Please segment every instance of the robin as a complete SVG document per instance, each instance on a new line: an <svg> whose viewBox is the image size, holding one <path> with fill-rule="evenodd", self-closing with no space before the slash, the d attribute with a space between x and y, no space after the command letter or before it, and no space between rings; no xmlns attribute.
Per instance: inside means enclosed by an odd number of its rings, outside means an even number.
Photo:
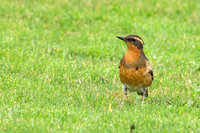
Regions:
<svg viewBox="0 0 200 133"><path fill-rule="evenodd" d="M124 100L127 94L127 90L129 90L131 92L137 92L137 94L142 96L142 105L144 101L144 97L148 97L148 88L151 84L153 80L153 72L152 67L150 63L144 53L143 48L144 43L142 39L139 36L135 35L129 35L125 37L116 36L125 42L127 46L127 51L123 57L120 62L119 69L119 73L120 79L123 85L124 95L123 102L122 100L121 106L122 108L124 101Z"/></svg>

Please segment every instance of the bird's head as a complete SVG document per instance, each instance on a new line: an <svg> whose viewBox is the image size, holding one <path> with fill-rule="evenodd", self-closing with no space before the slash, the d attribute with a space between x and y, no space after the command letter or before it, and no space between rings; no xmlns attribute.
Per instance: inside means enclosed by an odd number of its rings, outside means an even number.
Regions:
<svg viewBox="0 0 200 133"><path fill-rule="evenodd" d="M139 36L135 35L129 35L125 37L117 36L117 37L122 40L125 41L126 45L127 45L128 49L135 49L136 48L140 50L144 48L143 47L144 42L143 41Z"/></svg>

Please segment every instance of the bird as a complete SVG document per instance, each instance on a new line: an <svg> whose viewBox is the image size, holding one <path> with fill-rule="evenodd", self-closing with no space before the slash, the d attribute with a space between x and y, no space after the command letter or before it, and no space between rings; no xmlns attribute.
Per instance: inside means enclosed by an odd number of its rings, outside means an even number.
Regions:
<svg viewBox="0 0 200 133"><path fill-rule="evenodd" d="M152 84L153 78L153 70L152 66L149 61L145 55L143 48L144 42L139 36L130 34L132 35L125 36L127 37L117 36L117 37L125 42L127 47L127 50L125 54L122 58L119 65L119 74L120 80L122 83L122 87L124 92L124 96L121 105L122 108L127 94L127 90L129 90L129 92L137 92L137 94L142 96L142 106L144 102L144 97L148 97L148 87Z"/></svg>

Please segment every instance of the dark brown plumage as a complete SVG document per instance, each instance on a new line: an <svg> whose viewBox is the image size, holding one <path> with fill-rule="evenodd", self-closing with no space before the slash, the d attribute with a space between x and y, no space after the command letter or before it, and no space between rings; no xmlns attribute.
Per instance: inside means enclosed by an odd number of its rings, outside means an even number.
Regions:
<svg viewBox="0 0 200 133"><path fill-rule="evenodd" d="M120 62L119 69L119 73L120 79L123 85L124 93L125 94L121 105L122 106L124 102L124 100L127 94L127 89L131 92L137 92L138 95L142 95L143 98L142 103L144 102L144 96L147 97L148 97L148 89L147 89L151 84L153 80L153 71L151 65L148 60L144 53L143 48L144 41L138 36L136 35L129 35L125 37L119 37L118 35L118 38L126 42L127 48L128 48L127 51L123 57Z"/></svg>

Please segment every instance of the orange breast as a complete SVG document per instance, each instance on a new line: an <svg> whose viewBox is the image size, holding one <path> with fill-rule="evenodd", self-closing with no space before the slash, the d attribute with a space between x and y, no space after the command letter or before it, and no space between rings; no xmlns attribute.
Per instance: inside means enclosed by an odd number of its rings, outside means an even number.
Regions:
<svg viewBox="0 0 200 133"><path fill-rule="evenodd" d="M151 83L152 82L152 78L150 74L147 71L145 67L141 68L140 68L137 70L133 68L129 69L124 68L126 67L121 66L119 72L120 79L123 84L126 84L130 86L138 86L140 85L144 87L148 87Z"/></svg>
<svg viewBox="0 0 200 133"><path fill-rule="evenodd" d="M126 84L130 86L137 86L141 85L143 87L149 87L147 86L151 85L152 80L152 76L149 74L149 70L151 70L152 69L148 60L144 60L140 61L140 67L137 69L133 64L137 62L138 62L140 55L140 51L136 49L137 50L128 50L123 58L120 63L120 68L119 73L120 79L123 84ZM127 67L128 65L133 66L133 68Z"/></svg>

